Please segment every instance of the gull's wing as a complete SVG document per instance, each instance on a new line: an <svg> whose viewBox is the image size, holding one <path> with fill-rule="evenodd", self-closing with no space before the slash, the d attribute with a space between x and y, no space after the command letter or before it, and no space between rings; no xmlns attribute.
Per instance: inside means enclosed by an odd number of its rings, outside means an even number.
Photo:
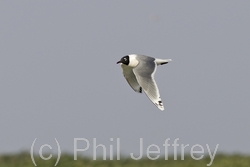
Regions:
<svg viewBox="0 0 250 167"><path fill-rule="evenodd" d="M154 74L156 70L157 65L154 60L149 59L151 60L140 61L140 62L137 67L133 68L133 71L139 84L142 88L148 97L160 110L164 110L164 107L160 97L159 91L156 83L154 79Z"/></svg>
<svg viewBox="0 0 250 167"><path fill-rule="evenodd" d="M123 71L123 74L128 83L134 91L139 92L137 93L142 93L142 89L140 85L138 83L134 73L131 67L122 64L121 66Z"/></svg>

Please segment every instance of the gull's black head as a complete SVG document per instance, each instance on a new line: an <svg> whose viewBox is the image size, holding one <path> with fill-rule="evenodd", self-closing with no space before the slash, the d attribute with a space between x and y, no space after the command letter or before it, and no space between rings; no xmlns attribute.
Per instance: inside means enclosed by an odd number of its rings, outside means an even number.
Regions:
<svg viewBox="0 0 250 167"><path fill-rule="evenodd" d="M128 55L123 57L122 57L120 61L117 62L117 64L121 63L127 65L129 64L129 56Z"/></svg>

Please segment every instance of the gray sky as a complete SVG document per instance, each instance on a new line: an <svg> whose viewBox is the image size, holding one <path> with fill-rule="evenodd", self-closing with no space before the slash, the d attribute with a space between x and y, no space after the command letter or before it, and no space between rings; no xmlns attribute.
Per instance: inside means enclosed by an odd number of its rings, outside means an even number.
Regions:
<svg viewBox="0 0 250 167"><path fill-rule="evenodd" d="M28 1L0 1L0 24L0 112L0 153L18 152L22 150L29 150L33 140L37 138L37 146L47 143L55 146L54 137L59 141L62 151L73 152L73 138L86 138L92 143L93 138L97 138L97 143L110 146L110 138L121 138L121 152L126 153L139 151L139 138L143 138L146 146L150 144L156 144L162 147L165 139L170 138L170 144L174 139L179 138L179 143L188 144L209 144L212 149L219 143L219 152L234 153L250 153L249 119L250 115L250 72L250 1L142 1ZM165 108L163 112L156 108L144 94L137 94L131 89L122 75L121 67L115 64L121 57L132 53L138 53L160 58L170 58L174 61L158 68L155 78L157 82Z"/></svg>

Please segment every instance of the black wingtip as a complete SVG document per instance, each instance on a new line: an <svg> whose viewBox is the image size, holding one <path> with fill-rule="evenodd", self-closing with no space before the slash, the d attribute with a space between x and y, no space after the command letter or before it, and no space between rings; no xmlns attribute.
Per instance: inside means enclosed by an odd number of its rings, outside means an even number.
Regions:
<svg viewBox="0 0 250 167"><path fill-rule="evenodd" d="M165 62L163 63L159 64L162 65L169 63L167 62Z"/></svg>

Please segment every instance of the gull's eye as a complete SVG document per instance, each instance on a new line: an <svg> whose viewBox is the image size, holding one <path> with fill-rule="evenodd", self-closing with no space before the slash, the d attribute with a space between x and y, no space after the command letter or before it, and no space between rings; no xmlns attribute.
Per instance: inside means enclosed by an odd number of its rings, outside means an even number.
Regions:
<svg viewBox="0 0 250 167"><path fill-rule="evenodd" d="M127 61L127 58L124 58L125 61Z"/></svg>

